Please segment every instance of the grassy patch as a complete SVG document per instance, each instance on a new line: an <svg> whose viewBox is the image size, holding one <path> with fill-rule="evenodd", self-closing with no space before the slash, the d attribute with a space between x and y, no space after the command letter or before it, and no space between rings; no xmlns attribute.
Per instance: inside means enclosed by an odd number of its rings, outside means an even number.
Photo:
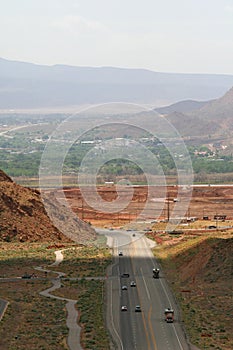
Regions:
<svg viewBox="0 0 233 350"><path fill-rule="evenodd" d="M216 230L220 230L223 229L224 231L224 227L228 227L233 226L233 220L220 221L212 220L202 220L200 219L193 222L185 223L184 224L180 223L179 225L175 226L174 227L175 230L181 230L185 232L185 231L192 230L198 230L204 230L208 229L209 226L216 226ZM160 222L153 224L153 228L152 226L153 231L165 231L167 228L167 223L161 222ZM214 231L212 228L211 233Z"/></svg>
<svg viewBox="0 0 233 350"><path fill-rule="evenodd" d="M34 272L39 276L43 276L43 274L35 271L34 266L41 266L51 264L54 260L54 250L48 250L46 244L30 243L0 243L0 277L17 277L22 276L26 272L30 274Z"/></svg>
<svg viewBox="0 0 233 350"><path fill-rule="evenodd" d="M34 279L0 283L0 297L10 302L1 324L0 331L0 350L7 350L46 349L57 350L68 349L66 342L68 333L66 318L65 302L40 296L39 292L51 286L49 278L42 280ZM64 295L68 298L78 299L77 308L81 310L82 341L85 349L109 349L109 339L104 325L103 300L103 280L87 281L83 279L79 281L63 281L63 287L55 292L59 295ZM54 251L60 248L56 244L52 246L35 243L31 244L21 243L0 243L0 277L21 277L25 272L29 274L34 272L39 277L45 277L43 272L36 271L33 267L38 266L46 267L55 261ZM65 244L60 249L70 248L64 251L64 261L58 266L52 266L51 270L63 271L69 276L104 276L106 267L111 261L111 256L109 250L103 247L76 247L70 244ZM50 272L47 277L52 277L54 273Z"/></svg>
<svg viewBox="0 0 233 350"><path fill-rule="evenodd" d="M50 286L49 281L21 281L16 283L0 283L0 296L10 302L7 310L1 323L0 334L0 346L1 350L7 350L46 349L57 350L67 349L66 344L66 338L68 334L68 330L66 326L66 316L65 303L40 296L38 292L47 288Z"/></svg>
<svg viewBox="0 0 233 350"><path fill-rule="evenodd" d="M60 265L56 267L51 267L52 270L62 271L62 272L66 273L67 277L91 277L104 276L107 267L110 263L112 261L112 257L108 248L99 248L95 246L85 246L83 247L79 247L63 251L64 259Z"/></svg>
<svg viewBox="0 0 233 350"><path fill-rule="evenodd" d="M0 282L0 297L10 302L1 324L0 333L0 347L2 350L49 349L67 349L66 344L66 339L68 332L66 325L66 316L65 303L40 296L39 292L51 286L50 281L46 279L42 280L34 279L28 280L20 280L16 282ZM47 249L47 244L29 243L0 243L0 277L12 278L16 277L20 277L26 272L27 274L36 273L37 276L44 277L44 273L35 270L34 266L45 266L50 263L54 262L54 249Z"/></svg>
<svg viewBox="0 0 233 350"><path fill-rule="evenodd" d="M107 350L109 349L109 337L107 332L105 328L103 313L103 308L104 280L86 280L84 278L78 281L63 281L63 288L56 291L56 295L62 296L68 298L77 299L77 308L80 312L80 318L79 322L82 328L81 337L81 342L84 349Z"/></svg>

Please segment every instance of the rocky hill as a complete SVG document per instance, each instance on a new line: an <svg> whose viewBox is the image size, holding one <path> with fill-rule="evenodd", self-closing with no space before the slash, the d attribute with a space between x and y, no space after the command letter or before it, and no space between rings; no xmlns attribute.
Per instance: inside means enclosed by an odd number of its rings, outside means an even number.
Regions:
<svg viewBox="0 0 233 350"><path fill-rule="evenodd" d="M184 113L174 112L165 117L172 123L182 136L187 137L191 137L195 136L196 137L200 137L208 135L213 135L218 134L220 130L220 126L217 122L209 120L206 120L199 117L198 112L194 115L186 114Z"/></svg>
<svg viewBox="0 0 233 350"><path fill-rule="evenodd" d="M215 100L210 101L207 103L197 112L200 118L208 120L216 121L220 122L225 120L225 119L229 120L229 119L233 120L233 86L229 91L221 97ZM196 111L192 114L196 115Z"/></svg>
<svg viewBox="0 0 233 350"><path fill-rule="evenodd" d="M228 230L217 230L211 233L202 231L202 233L186 232L185 234L177 236L172 236L168 234L149 233L148 236L155 238L158 243L154 250L155 254L160 260L166 277L173 289L180 306L180 316L186 329L189 340L200 349L208 349L229 350L233 348L232 319L232 301L233 249L233 242L232 229ZM158 228L157 223L154 228Z"/></svg>
<svg viewBox="0 0 233 350"><path fill-rule="evenodd" d="M57 219L55 227L49 218L42 202L39 191L23 187L13 182L11 178L7 176L4 172L0 170L0 241L11 241L30 242L43 241L50 242L59 241L63 242L72 240L80 243L84 243L95 238L95 232L90 225L78 219L75 215L73 218L64 206L64 208L57 204L56 199L50 194L46 199L52 206Z"/></svg>
<svg viewBox="0 0 233 350"><path fill-rule="evenodd" d="M188 100L184 100L186 101L182 101L163 107L153 109L160 114L164 115L167 114L176 113L174 112L186 113L199 109L208 103L208 101L200 101Z"/></svg>
<svg viewBox="0 0 233 350"><path fill-rule="evenodd" d="M184 321L192 340L200 349L209 348L229 350L232 349L233 344L232 327L231 323L232 317L232 291L233 257L232 253L233 249L233 240L229 233L229 238L223 238L219 237L203 239L197 244L191 245L189 249L185 249L185 244L182 245L182 249L172 257L172 262L167 271L170 281L174 286L181 303Z"/></svg>
<svg viewBox="0 0 233 350"><path fill-rule="evenodd" d="M225 95L220 98L210 101L200 108L189 112L184 113L178 112L173 112L167 115L166 117L179 131L182 136L198 136L202 137L204 135L210 136L210 143L211 141L211 137L230 137L233 129L233 88L231 88Z"/></svg>

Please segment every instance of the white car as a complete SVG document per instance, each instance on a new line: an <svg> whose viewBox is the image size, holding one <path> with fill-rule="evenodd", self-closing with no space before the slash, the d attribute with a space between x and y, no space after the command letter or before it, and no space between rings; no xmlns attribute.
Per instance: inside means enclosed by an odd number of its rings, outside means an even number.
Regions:
<svg viewBox="0 0 233 350"><path fill-rule="evenodd" d="M127 286L125 285L123 285L121 289L123 290L127 290Z"/></svg>
<svg viewBox="0 0 233 350"><path fill-rule="evenodd" d="M131 281L130 286L132 287L136 287L136 282L135 281Z"/></svg>
<svg viewBox="0 0 233 350"><path fill-rule="evenodd" d="M125 306L121 306L121 311L127 311L127 306L123 305Z"/></svg>

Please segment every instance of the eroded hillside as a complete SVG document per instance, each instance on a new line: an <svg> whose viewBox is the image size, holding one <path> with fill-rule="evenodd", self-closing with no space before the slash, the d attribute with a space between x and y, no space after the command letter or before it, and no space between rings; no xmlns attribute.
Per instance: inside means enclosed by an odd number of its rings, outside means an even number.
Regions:
<svg viewBox="0 0 233 350"><path fill-rule="evenodd" d="M157 254L161 259L161 261L165 268L168 278L176 293L178 299L182 308L182 317L192 342L201 349L214 349L229 350L233 348L232 325L232 317L233 313L232 298L233 255L232 257L233 245L233 238L219 237L205 237L185 238L177 244L172 244L164 248L157 248Z"/></svg>
<svg viewBox="0 0 233 350"><path fill-rule="evenodd" d="M39 191L23 187L13 182L5 173L0 170L0 240L5 241L19 241L23 242L28 241L66 241L73 240L79 243L86 241L95 237L95 231L86 223L79 220L76 216L70 217L70 213L66 209L66 208L57 203L55 198L51 195L46 198L46 200L50 205L56 218L56 228L49 218L42 202Z"/></svg>

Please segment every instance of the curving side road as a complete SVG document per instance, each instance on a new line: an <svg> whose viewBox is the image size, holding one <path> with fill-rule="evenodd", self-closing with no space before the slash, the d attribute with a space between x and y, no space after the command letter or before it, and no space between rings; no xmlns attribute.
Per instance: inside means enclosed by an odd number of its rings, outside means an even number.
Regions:
<svg viewBox="0 0 233 350"><path fill-rule="evenodd" d="M9 304L9 302L3 299L0 299L0 321L1 321L4 315Z"/></svg>
<svg viewBox="0 0 233 350"><path fill-rule="evenodd" d="M69 331L67 342L70 350L83 350L80 343L80 335L81 329L77 323L78 317L78 312L75 307L77 300L74 300L57 296L50 294L55 290L61 288L61 282L60 277L65 275L64 273L56 271L52 271L58 275L58 277L51 280L53 286L39 293L40 295L63 301L67 301L66 307L68 315L66 323ZM55 251L56 258L55 262L49 266L57 266L63 261L63 257L62 250ZM35 269L40 271L47 272L51 272L52 270L47 270L41 267L35 267Z"/></svg>

